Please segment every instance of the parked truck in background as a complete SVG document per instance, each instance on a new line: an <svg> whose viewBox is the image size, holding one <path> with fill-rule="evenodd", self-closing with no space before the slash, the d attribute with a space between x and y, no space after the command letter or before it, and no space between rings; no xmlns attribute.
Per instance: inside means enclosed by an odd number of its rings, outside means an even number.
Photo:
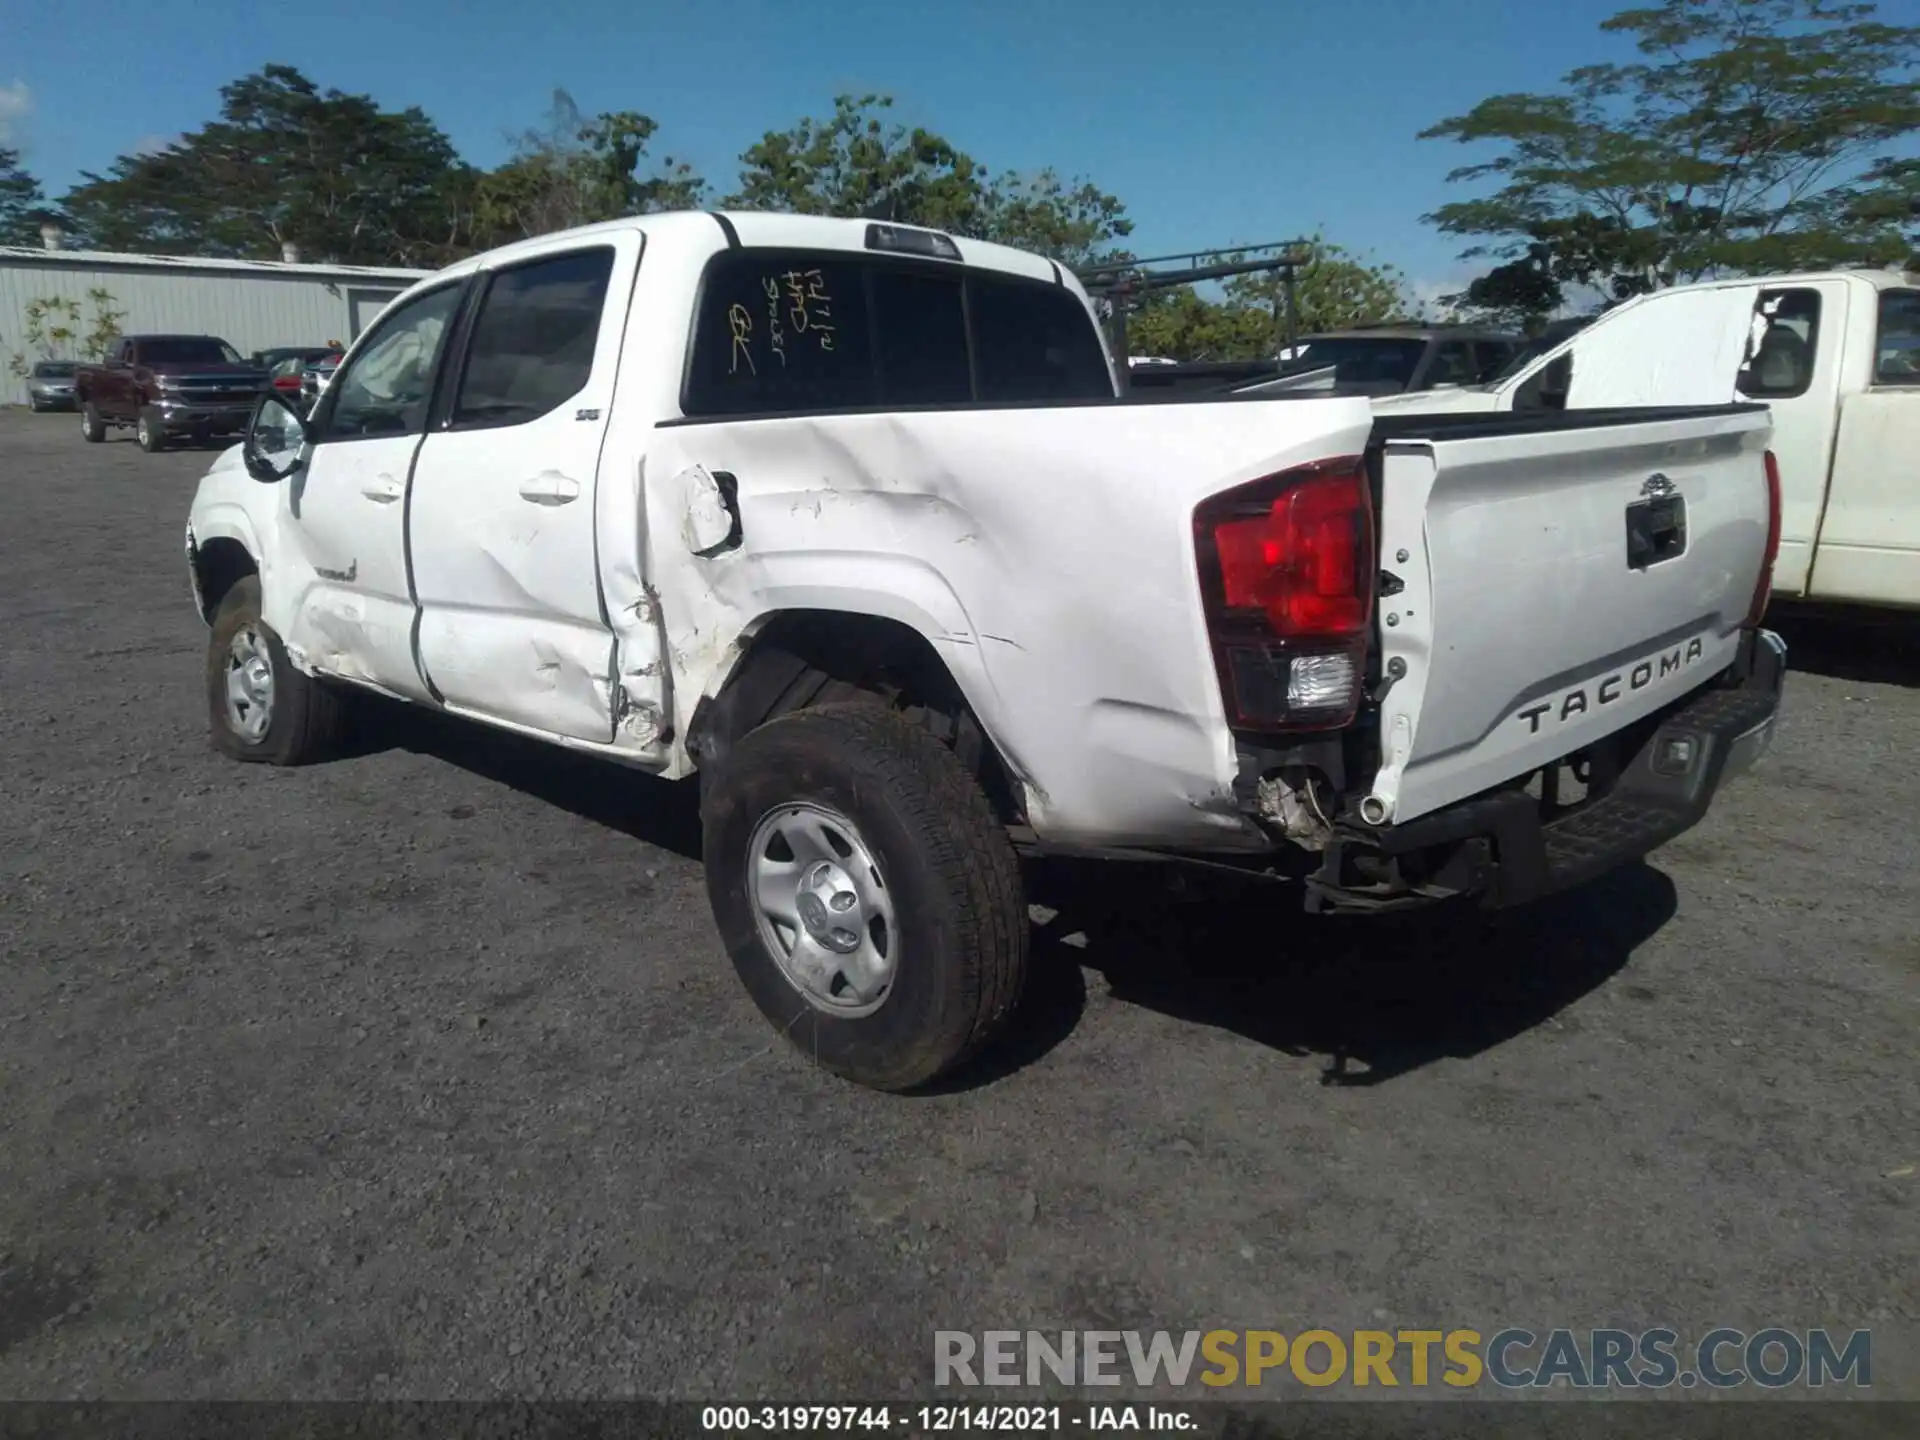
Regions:
<svg viewBox="0 0 1920 1440"><path fill-rule="evenodd" d="M169 441L186 436L201 440L242 433L268 378L267 370L244 359L232 345L212 335L153 335L120 336L111 342L101 363L79 366L74 379L75 399L81 411L83 437L90 443L102 442L111 428L133 428L142 449L151 453L164 449Z"/></svg>
<svg viewBox="0 0 1920 1440"><path fill-rule="evenodd" d="M1366 398L1195 398L1129 405L1083 289L1047 258L913 227L789 215L680 213L637 217L526 241L449 267L398 298L355 343L309 417L269 394L246 437L203 478L188 515L186 561L209 637L204 676L212 742L233 759L289 765L328 755L357 696L375 693L700 786L708 891L723 945L758 1007L802 1052L840 1075L890 1090L929 1082L992 1041L1020 996L1029 954L1022 854L1203 863L1297 886L1313 911L1380 911L1458 896L1508 906L1587 880L1682 833L1768 745L1783 680L1783 646L1761 627L1778 518L1764 406L1376 418Z"/></svg>
<svg viewBox="0 0 1920 1440"><path fill-rule="evenodd" d="M1739 278L1663 290L1622 304L1489 386L1381 399L1376 413L1494 412L1547 413L1629 405L1689 405L1752 401L1770 408L1783 493L1783 528L1774 594L1787 603L1920 610L1920 274L1862 270Z"/></svg>

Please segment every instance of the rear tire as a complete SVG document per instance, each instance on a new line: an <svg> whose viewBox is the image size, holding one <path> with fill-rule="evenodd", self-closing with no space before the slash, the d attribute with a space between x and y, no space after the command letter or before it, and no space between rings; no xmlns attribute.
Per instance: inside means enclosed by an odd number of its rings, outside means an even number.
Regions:
<svg viewBox="0 0 1920 1440"><path fill-rule="evenodd" d="M723 942L756 1006L793 1045L825 1070L884 1092L914 1089L949 1073L996 1039L1015 1007L1028 972L1028 921L1018 863L1004 828L977 782L949 749L912 721L869 702L850 702L792 712L745 735L706 790L704 855L710 900ZM783 827L826 838L812 848L785 842Z"/></svg>
<svg viewBox="0 0 1920 1440"><path fill-rule="evenodd" d="M103 419L94 402L88 401L81 408L83 437L86 442L96 444L104 441L106 434L106 427Z"/></svg>
<svg viewBox="0 0 1920 1440"><path fill-rule="evenodd" d="M158 453L166 448L168 437L157 415L151 407L143 407L139 413L136 430L136 438L141 449L147 453Z"/></svg>
<svg viewBox="0 0 1920 1440"><path fill-rule="evenodd" d="M221 601L211 626L205 676L213 747L236 761L294 767L323 760L337 753L349 730L349 716L345 695L294 668L279 637L260 619L260 581L251 575L236 582Z"/></svg>

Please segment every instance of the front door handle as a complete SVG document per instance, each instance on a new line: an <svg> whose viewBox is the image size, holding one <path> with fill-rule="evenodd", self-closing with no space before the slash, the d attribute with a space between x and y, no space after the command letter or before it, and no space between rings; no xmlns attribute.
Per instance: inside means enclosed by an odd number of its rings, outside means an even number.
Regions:
<svg viewBox="0 0 1920 1440"><path fill-rule="evenodd" d="M364 497L377 503L384 504L398 500L402 497L403 489L399 481L390 475L381 474L363 486L362 493Z"/></svg>
<svg viewBox="0 0 1920 1440"><path fill-rule="evenodd" d="M553 471L546 471L522 482L518 494L532 503L549 506L566 504L577 498L581 488L577 481Z"/></svg>

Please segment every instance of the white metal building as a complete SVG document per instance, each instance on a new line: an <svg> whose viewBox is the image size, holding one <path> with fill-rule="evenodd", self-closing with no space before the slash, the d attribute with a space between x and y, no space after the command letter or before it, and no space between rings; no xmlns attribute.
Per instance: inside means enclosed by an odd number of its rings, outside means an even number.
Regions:
<svg viewBox="0 0 1920 1440"><path fill-rule="evenodd" d="M111 296L111 309L125 313L117 328L123 333L211 334L224 339L243 354L274 347L350 342L390 300L427 271L292 262L263 262L0 246L0 404L24 404L26 387L6 362L23 353L30 360L46 357L29 351L27 309L34 300L59 297L80 304L79 333L86 336L95 323L95 305L88 292L102 290Z"/></svg>

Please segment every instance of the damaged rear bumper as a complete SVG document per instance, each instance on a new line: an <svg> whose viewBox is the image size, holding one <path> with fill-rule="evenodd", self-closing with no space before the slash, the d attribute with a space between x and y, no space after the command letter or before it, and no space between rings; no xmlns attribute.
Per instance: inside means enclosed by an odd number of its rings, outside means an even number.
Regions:
<svg viewBox="0 0 1920 1440"><path fill-rule="evenodd" d="M1701 821L1721 785L1755 765L1772 743L1784 681L1786 645L1771 631L1750 632L1734 665L1717 681L1610 739L1612 751L1587 758L1594 779L1581 803L1560 810L1518 783L1401 824L1376 828L1348 819L1336 825L1319 871L1307 880L1307 907L1314 911L1378 911L1471 894L1491 909L1518 905L1580 884L1648 854Z"/></svg>

